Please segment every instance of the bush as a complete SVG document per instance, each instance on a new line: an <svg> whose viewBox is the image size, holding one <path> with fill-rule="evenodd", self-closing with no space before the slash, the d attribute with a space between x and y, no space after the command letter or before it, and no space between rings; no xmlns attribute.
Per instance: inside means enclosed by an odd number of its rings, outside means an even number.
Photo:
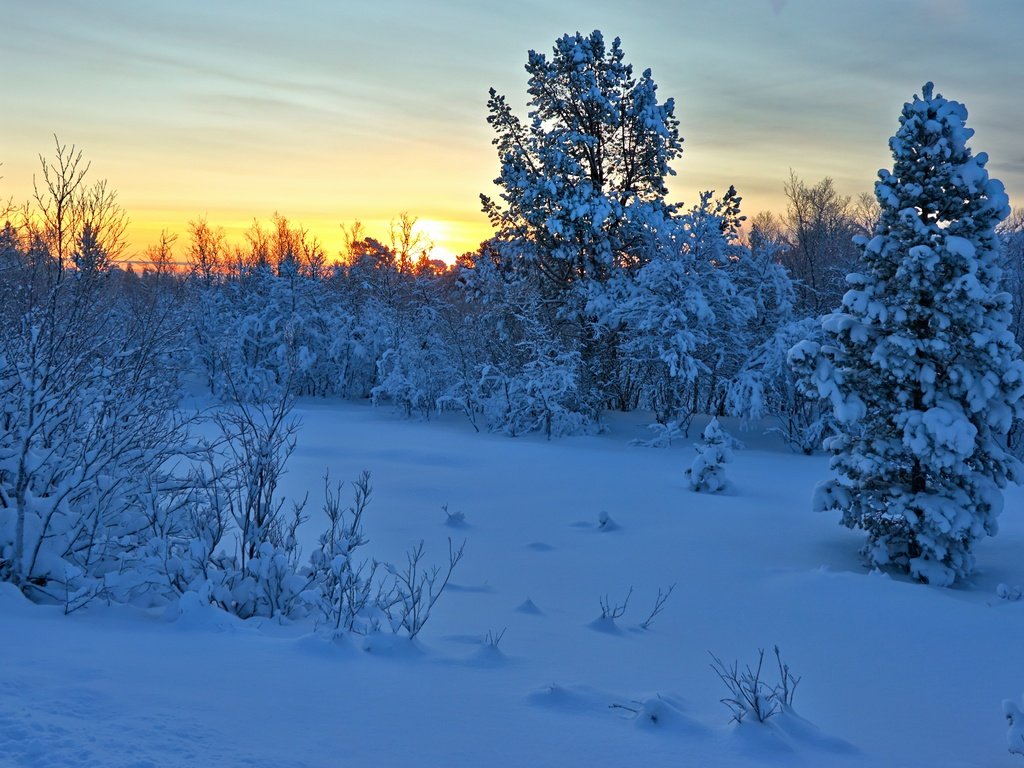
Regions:
<svg viewBox="0 0 1024 768"><path fill-rule="evenodd" d="M764 649L758 649L758 661L755 669L748 666L741 672L736 661L727 667L718 656L712 655L712 668L728 689L729 695L720 700L733 712L731 720L740 723L750 715L760 724L782 711L791 708L796 687L800 680L791 673L788 665L782 662L779 647L775 645L774 652L778 664L779 681L771 686L762 678L764 655Z"/></svg>

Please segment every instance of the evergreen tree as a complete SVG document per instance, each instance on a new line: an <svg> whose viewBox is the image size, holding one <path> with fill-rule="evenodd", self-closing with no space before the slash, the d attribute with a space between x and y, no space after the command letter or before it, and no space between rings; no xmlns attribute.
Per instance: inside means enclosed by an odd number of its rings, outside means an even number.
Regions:
<svg viewBox="0 0 1024 768"><path fill-rule="evenodd" d="M606 280L614 266L638 258L635 226L653 209L664 210L665 178L674 173L669 164L682 153L673 99L659 103L650 69L635 77L617 38L608 46L599 30L587 35L564 35L556 41L551 57L530 50L527 62L529 122L525 125L510 109L504 97L491 90L488 121L498 134L494 140L503 166L497 182L505 207L482 195L483 207L498 232L497 243L510 246L506 255L524 259L536 267L548 289L556 293L582 282Z"/></svg>
<svg viewBox="0 0 1024 768"><path fill-rule="evenodd" d="M685 472L691 491L716 493L725 489L728 484L725 475L724 464L732 460L732 451L735 441L720 425L717 419L713 417L704 430L701 443L695 444L697 453L691 465Z"/></svg>
<svg viewBox="0 0 1024 768"><path fill-rule="evenodd" d="M543 295L544 323L565 341L565 351L579 358L578 384L582 411L594 420L608 399L609 383L616 379L615 335L606 331L591 304L619 270L634 272L649 261L651 241L661 232L673 208L664 202L666 177L674 173L669 164L682 152L672 98L660 103L650 69L636 77L616 37L609 46L599 30L587 35L565 35L557 40L550 56L533 51L528 54L528 121L513 114L504 97L491 90L488 121L493 128L502 170L495 182L501 189L501 203L482 195L483 207L497 233L493 244L502 261L534 282Z"/></svg>
<svg viewBox="0 0 1024 768"><path fill-rule="evenodd" d="M969 575L974 567L973 544L982 537L996 533L1004 483L1015 476L1018 466L1005 449L1005 438L1024 389L1024 366L1009 328L1011 298L999 289L998 245L994 228L1009 212L1002 183L988 178L986 153L971 154L965 106L935 95L929 82L920 97L904 105L897 134L889 141L895 162L892 171L881 170L875 189L882 213L873 238L857 238L863 272L847 276L850 287L839 311L822 318L823 342L801 342L789 353L806 386L832 401L840 432L825 442L837 477L820 485L815 497L818 508L841 511L843 525L867 531L866 557L871 564L897 566L923 582L948 585Z"/></svg>

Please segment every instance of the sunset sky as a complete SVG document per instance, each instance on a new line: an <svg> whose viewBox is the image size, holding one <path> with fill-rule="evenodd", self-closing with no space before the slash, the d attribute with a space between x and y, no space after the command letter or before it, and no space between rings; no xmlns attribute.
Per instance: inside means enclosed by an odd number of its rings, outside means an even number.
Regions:
<svg viewBox="0 0 1024 768"><path fill-rule="evenodd" d="M418 217L443 253L472 250L488 233L477 195L491 191L498 164L486 119L487 90L493 85L524 115L526 51L548 50L561 33L598 29L622 39L626 57L639 70L651 66L661 97L675 97L685 149L670 187L674 200L691 203L699 190L738 186L747 214L784 208L782 185L791 168L809 183L828 175L848 195L870 190L878 168L889 165L887 139L895 130L901 105L931 79L940 93L967 104L976 148L990 153L990 171L1005 182L1014 205L1024 205L1024 88L1024 4L1019 0L754 0L630 3L593 0L509 0L499 3L466 0L349 2L345 0L176 0L162 3L127 0L6 0L0 58L5 81L0 138L0 198L28 199L41 154L53 155L53 134L85 151L93 179L107 178L132 220L129 235L136 253L154 241L161 228L185 235L188 220L202 214L232 235L278 211L318 236L333 257L342 244L340 225L360 218L374 235L403 210Z"/></svg>

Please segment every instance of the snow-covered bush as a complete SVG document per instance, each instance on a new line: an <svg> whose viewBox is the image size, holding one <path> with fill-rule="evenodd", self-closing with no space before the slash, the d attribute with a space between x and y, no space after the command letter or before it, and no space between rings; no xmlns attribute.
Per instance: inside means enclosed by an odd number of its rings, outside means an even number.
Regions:
<svg viewBox="0 0 1024 768"><path fill-rule="evenodd" d="M1001 599L1008 601L1020 601L1024 596L1024 590L1022 590L1020 586L1012 586L1005 583L999 583L996 588L996 595Z"/></svg>
<svg viewBox="0 0 1024 768"><path fill-rule="evenodd" d="M238 395L251 402L271 397L286 384L292 394L316 396L362 394L365 389L364 370L368 365L361 324L323 280L297 273L292 262L287 262L279 275L266 266L252 268L221 282L208 284L195 278L191 287L195 356L205 372L211 390L230 399Z"/></svg>
<svg viewBox="0 0 1024 768"><path fill-rule="evenodd" d="M462 332L476 335L476 345L459 347L458 375L446 398L480 414L487 429L515 436L540 430L549 438L593 430L597 424L597 415L587 401L581 380L586 375L583 356L576 339L563 333L560 324L549 315L538 287L524 275L500 268L488 253L482 253L471 266L461 271L460 280L475 321Z"/></svg>
<svg viewBox="0 0 1024 768"><path fill-rule="evenodd" d="M121 576L132 569L146 543L147 511L154 507L154 496L177 486L170 468L187 448L186 418L177 408L177 368L183 316L177 311L176 297L155 281L130 281L112 268L98 266L87 274L73 269L51 252L39 234L31 235L33 245L21 251L17 263L0 273L0 520L0 579L13 582L32 599L63 602L69 611L98 596L120 599L116 592L129 588ZM97 265L105 260L93 253Z"/></svg>
<svg viewBox="0 0 1024 768"><path fill-rule="evenodd" d="M1007 739L1007 743L1010 753L1024 756L1024 712L1013 700L1003 700L1003 711L1008 724Z"/></svg>
<svg viewBox="0 0 1024 768"><path fill-rule="evenodd" d="M333 633L354 632L364 633L378 628L383 609L390 602L383 587L376 578L379 562L357 559L357 551L368 543L363 527L363 516L367 508L372 491L369 472L363 472L353 484L353 502L350 507L342 508L340 483L333 491L325 477L325 511L330 527L320 535L318 548L311 553L309 571L310 577L317 591L318 622Z"/></svg>
<svg viewBox="0 0 1024 768"><path fill-rule="evenodd" d="M727 482L723 465L732 460L732 449L736 441L720 426L717 419L713 418L704 430L702 442L695 444L698 453L685 473L692 491L716 493L725 489Z"/></svg>
<svg viewBox="0 0 1024 768"><path fill-rule="evenodd" d="M751 351L745 363L729 387L727 401L730 412L753 424L768 416L776 424L770 430L781 435L792 449L809 454L820 448L824 437L832 431L833 418L817 397L812 397L802 392L796 375L788 364L788 352L797 343L821 338L821 324L817 319L809 318L784 325Z"/></svg>
<svg viewBox="0 0 1024 768"><path fill-rule="evenodd" d="M837 477L824 483L815 497L818 508L842 512L842 525L868 532L864 553L870 565L898 567L920 580L944 586L965 578L974 570L974 542L996 532L1004 484L1018 475L1018 463L1006 450L1005 437L1015 416L1021 415L1024 369L1010 327L1010 298L999 288L1000 266L995 226L1009 211L1003 184L988 177L985 153L973 154L966 143L974 132L965 126L966 108L934 94L929 82L920 97L904 105L897 134L890 141L894 159L893 171L880 170L875 192L882 211L873 239L858 238L864 272L850 275L842 309L822 319L823 340L801 342L789 356L808 393L830 401L839 432L825 441Z"/></svg>
<svg viewBox="0 0 1024 768"><path fill-rule="evenodd" d="M244 618L251 616L288 616L299 606L301 596L307 585L298 573L300 552L295 533L303 520L302 511L305 501L294 504L290 516L282 513L286 501L277 494L277 486L288 459L295 448L298 423L290 416L294 403L287 382L274 402L254 405L237 396L234 403L216 414L215 420L220 430L226 461L221 478L228 511L234 523L237 541L233 564L212 597L223 607Z"/></svg>
<svg viewBox="0 0 1024 768"><path fill-rule="evenodd" d="M402 294L391 302L374 302L367 305L376 307L382 338L382 351L377 363L377 384L371 391L375 403L385 399L397 406L407 417L415 414L428 419L433 412L454 407L464 407L463 403L455 404L449 397L453 382L460 381L462 372L456 365L450 344L460 342L444 335L444 321L449 313L447 304L450 300L440 279L429 274L415 275L402 274L395 277L406 284Z"/></svg>

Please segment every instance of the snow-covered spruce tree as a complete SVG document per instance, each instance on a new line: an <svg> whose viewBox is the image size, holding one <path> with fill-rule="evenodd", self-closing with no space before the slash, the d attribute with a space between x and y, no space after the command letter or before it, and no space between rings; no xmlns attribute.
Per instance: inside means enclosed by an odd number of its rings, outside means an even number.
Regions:
<svg viewBox="0 0 1024 768"><path fill-rule="evenodd" d="M735 441L720 425L714 417L704 430L701 443L695 444L698 453L685 473L691 490L699 492L708 492L715 493L725 489L727 483L723 465L732 460L732 448Z"/></svg>
<svg viewBox="0 0 1024 768"><path fill-rule="evenodd" d="M831 401L840 432L824 442L837 478L821 483L814 497L817 509L841 511L843 525L867 531L866 558L871 565L894 566L925 582L948 586L972 573L974 542L997 531L996 519L1002 504L1001 487L1018 472L1018 465L1005 449L1005 438L1024 390L1024 366L1009 328L1010 297L998 289L1000 276L995 226L1009 211L1002 183L988 178L985 153L973 154L966 144L974 131L966 127L965 106L934 94L929 82L919 97L904 105L898 131L889 143L895 160L892 172L881 170L875 187L882 214L872 239L858 238L863 272L847 276L849 287L840 310L822 318L823 342L804 341L793 348L789 357L808 388Z"/></svg>

